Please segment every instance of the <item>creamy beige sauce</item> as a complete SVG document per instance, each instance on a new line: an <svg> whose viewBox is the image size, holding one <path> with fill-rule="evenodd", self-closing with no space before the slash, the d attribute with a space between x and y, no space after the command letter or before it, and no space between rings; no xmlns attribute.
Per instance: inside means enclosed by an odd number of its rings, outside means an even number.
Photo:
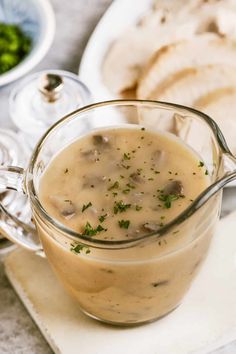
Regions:
<svg viewBox="0 0 236 354"><path fill-rule="evenodd" d="M40 198L47 211L53 216L67 226L82 234L88 234L105 239L119 239L135 237L150 231L155 231L172 219L187 207L191 202L209 183L209 178L205 173L206 169L199 160L192 152L179 142L162 135L145 131L140 129L115 129L96 133L78 140L60 153L51 163L41 181Z"/></svg>
<svg viewBox="0 0 236 354"><path fill-rule="evenodd" d="M97 131L74 142L58 154L51 162L41 178L39 196L41 203L49 214L68 227L83 235L106 240L134 239L140 236L157 230L174 218L190 204L211 183L205 165L192 150L170 135L151 132L140 128L120 128ZM76 298L83 310L100 319L114 323L140 323L157 318L169 312L179 304L207 251L220 204L217 199L208 204L191 218L164 237L157 238L151 243L142 244L122 250L108 250L86 247L78 242L71 242L57 231L42 223L35 213L36 224L47 256L63 283ZM177 252L169 253L177 248L182 248Z"/></svg>

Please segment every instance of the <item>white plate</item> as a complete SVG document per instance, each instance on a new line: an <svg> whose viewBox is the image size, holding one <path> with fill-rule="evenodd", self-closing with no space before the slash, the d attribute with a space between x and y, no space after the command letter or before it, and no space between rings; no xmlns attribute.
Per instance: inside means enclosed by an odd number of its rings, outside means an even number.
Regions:
<svg viewBox="0 0 236 354"><path fill-rule="evenodd" d="M103 83L101 75L101 67L105 56L111 43L122 34L124 30L136 23L153 4L153 0L115 0L110 6L97 25L88 42L82 57L79 69L79 74L80 78L89 88L92 93L93 98L95 102L119 98L119 97L111 93ZM232 182L225 187L236 187L236 182Z"/></svg>
<svg viewBox="0 0 236 354"><path fill-rule="evenodd" d="M153 0L115 0L110 6L99 22L90 38L85 50L80 64L79 73L80 79L86 83L91 91L95 101L102 101L117 98L117 97L111 94L102 82L101 73L101 65L108 49L111 43L122 34L127 27L137 22L140 17L151 7Z"/></svg>

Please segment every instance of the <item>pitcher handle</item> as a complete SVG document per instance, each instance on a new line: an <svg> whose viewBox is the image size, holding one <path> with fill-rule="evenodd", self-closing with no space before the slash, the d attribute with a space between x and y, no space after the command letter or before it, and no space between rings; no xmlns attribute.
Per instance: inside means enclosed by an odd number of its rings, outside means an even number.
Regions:
<svg viewBox="0 0 236 354"><path fill-rule="evenodd" d="M37 235L36 229L32 226L28 225L20 220L15 216L8 212L6 208L0 203L0 227L2 235L11 241L29 250L40 254L42 250L42 246ZM25 192L24 181L25 172L23 168L18 167L14 166L0 166L0 191L9 190L14 190L18 192L26 194Z"/></svg>

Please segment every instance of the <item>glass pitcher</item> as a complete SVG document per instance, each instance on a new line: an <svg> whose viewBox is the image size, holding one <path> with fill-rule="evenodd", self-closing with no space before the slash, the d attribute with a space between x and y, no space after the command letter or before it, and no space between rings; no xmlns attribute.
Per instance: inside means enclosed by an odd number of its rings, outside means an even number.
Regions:
<svg viewBox="0 0 236 354"><path fill-rule="evenodd" d="M220 213L222 189L225 185L236 178L236 160L229 150L222 134L215 122L204 114L193 109L174 104L152 101L128 100L117 100L93 104L71 113L51 127L36 147L26 170L16 167L0 167L0 186L27 194L31 206L34 226L25 224L10 216L5 209L2 209L0 227L10 240L39 254L44 253L56 274L64 286L77 301L83 312L94 318L108 323L128 326L153 321L169 313L179 305L192 282L207 254L212 236ZM123 126L127 124L135 126L140 125L154 131L171 133L179 138L197 153L206 166L211 183L191 204L188 208L173 220L156 231L132 239L116 240L101 240L81 235L63 225L46 212L38 197L40 178L51 161L59 151L77 139L98 128ZM89 248L90 252L72 252L78 244L84 249Z"/></svg>

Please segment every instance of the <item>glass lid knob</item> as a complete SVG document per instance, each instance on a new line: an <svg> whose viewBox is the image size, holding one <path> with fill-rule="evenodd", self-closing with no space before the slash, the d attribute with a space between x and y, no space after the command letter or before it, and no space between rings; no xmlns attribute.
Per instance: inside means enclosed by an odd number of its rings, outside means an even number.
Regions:
<svg viewBox="0 0 236 354"><path fill-rule="evenodd" d="M61 76L54 74L47 73L42 76L41 79L39 87L39 91L41 92L43 98L48 102L54 102L60 98L60 94L63 88L64 84L63 78Z"/></svg>
<svg viewBox="0 0 236 354"><path fill-rule="evenodd" d="M90 92L84 83L80 81L79 77L75 74L66 71L58 70L46 70L48 71L39 72L29 75L20 81L11 92L9 99L9 109L10 115L14 123L24 137L24 140L31 151L34 148L38 141L50 126L69 113L92 102Z"/></svg>

